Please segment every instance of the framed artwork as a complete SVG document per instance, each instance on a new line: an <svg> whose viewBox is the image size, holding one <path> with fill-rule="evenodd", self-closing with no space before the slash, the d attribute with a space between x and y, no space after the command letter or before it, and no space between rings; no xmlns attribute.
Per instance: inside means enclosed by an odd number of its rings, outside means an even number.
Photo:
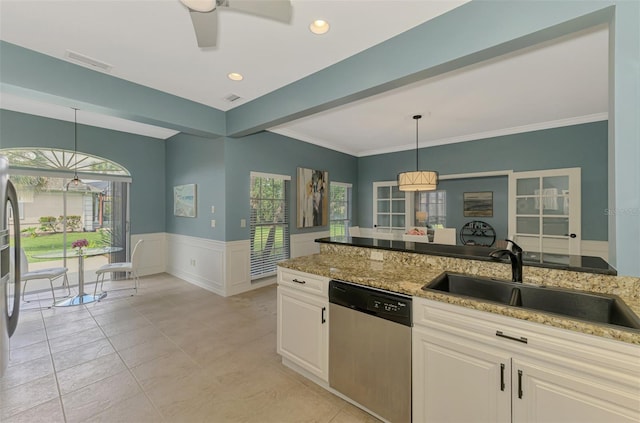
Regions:
<svg viewBox="0 0 640 423"><path fill-rule="evenodd" d="M297 227L300 228L322 226L328 225L329 218L328 213L329 194L328 189L328 171L315 170L304 168L297 168Z"/></svg>
<svg viewBox="0 0 640 423"><path fill-rule="evenodd" d="M197 193L196 184L188 184L184 185L174 186L174 216L189 217L195 218L196 216Z"/></svg>
<svg viewBox="0 0 640 423"><path fill-rule="evenodd" d="M493 217L493 192L465 192L463 195L463 208L465 217Z"/></svg>

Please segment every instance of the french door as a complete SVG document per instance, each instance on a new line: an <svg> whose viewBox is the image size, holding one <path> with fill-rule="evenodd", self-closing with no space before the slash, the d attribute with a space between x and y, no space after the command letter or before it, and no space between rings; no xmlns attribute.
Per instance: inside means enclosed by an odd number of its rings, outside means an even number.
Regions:
<svg viewBox="0 0 640 423"><path fill-rule="evenodd" d="M376 236L380 236L380 233L390 233L394 231L400 232L404 232L408 226L407 217L406 212L412 210L411 196L406 195L405 192L399 190L396 181L386 181L382 182L373 182L373 220Z"/></svg>
<svg viewBox="0 0 640 423"><path fill-rule="evenodd" d="M581 168L564 168L539 171L523 172L515 172L510 175L509 182L509 236L526 251L559 254L581 255Z"/></svg>

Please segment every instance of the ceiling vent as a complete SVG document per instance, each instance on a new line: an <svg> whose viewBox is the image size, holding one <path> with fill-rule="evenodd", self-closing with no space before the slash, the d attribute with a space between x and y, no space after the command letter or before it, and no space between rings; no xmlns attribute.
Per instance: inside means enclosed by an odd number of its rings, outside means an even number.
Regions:
<svg viewBox="0 0 640 423"><path fill-rule="evenodd" d="M241 99L241 97L237 95L233 94L229 94L228 96L224 97L224 100L228 102L234 102L240 99Z"/></svg>
<svg viewBox="0 0 640 423"><path fill-rule="evenodd" d="M112 70L113 66L109 64L90 57L67 49L65 56L69 59L87 67L105 72L109 72Z"/></svg>

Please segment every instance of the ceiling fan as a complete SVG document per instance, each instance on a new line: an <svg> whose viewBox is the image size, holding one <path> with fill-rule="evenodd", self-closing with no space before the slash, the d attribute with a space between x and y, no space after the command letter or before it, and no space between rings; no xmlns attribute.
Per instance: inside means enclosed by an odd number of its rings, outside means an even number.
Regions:
<svg viewBox="0 0 640 423"><path fill-rule="evenodd" d="M292 14L292 10L290 0L180 0L189 10L199 47L215 47L217 38L217 22L218 18L217 13L219 9L227 8L231 10L263 17L286 23L290 22Z"/></svg>

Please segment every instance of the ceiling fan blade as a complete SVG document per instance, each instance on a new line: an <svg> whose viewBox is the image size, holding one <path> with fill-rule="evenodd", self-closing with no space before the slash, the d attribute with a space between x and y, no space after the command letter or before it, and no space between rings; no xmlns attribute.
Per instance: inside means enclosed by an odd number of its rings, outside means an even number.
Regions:
<svg viewBox="0 0 640 423"><path fill-rule="evenodd" d="M202 48L205 47L213 47L216 45L217 37L217 8L209 12L198 12L190 10L190 14L196 35L198 46Z"/></svg>
<svg viewBox="0 0 640 423"><path fill-rule="evenodd" d="M287 23L290 22L292 15L292 8L289 0L225 0L222 4L230 9L275 20Z"/></svg>

